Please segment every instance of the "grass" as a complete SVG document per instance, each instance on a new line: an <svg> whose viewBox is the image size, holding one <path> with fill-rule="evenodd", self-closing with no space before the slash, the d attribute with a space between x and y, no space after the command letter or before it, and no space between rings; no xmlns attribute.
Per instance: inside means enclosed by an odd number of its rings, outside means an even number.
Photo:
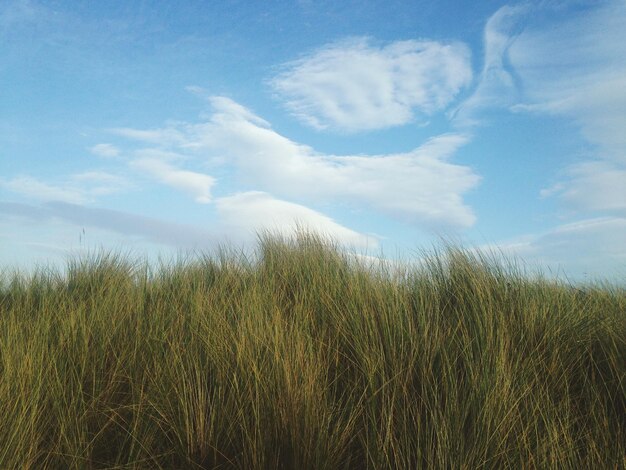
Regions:
<svg viewBox="0 0 626 470"><path fill-rule="evenodd" d="M0 296L0 468L49 469L142 468L282 468L286 469L479 468L624 468L626 464L626 291L610 285L578 287L528 277L487 257L449 246L428 256L422 266L399 275L367 269L319 237L304 234L292 241L266 236L260 237L257 262L230 251L154 268L116 254L101 254L69 262L66 274L42 269L32 275L4 274Z"/></svg>

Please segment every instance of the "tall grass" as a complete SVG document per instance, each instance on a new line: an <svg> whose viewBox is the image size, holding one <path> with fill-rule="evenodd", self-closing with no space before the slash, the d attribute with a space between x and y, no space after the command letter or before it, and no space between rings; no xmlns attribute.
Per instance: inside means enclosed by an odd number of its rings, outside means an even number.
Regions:
<svg viewBox="0 0 626 470"><path fill-rule="evenodd" d="M626 291L615 286L575 288L545 280L533 280L486 257L448 246L428 257L422 265L397 276L364 267L323 239L305 234L292 241L262 235L254 262L232 251L154 267L118 255L104 254L71 261L65 274L43 270L31 275L5 275L0 293L0 468L117 468L279 468L292 469L467 468L623 468L626 464Z"/></svg>

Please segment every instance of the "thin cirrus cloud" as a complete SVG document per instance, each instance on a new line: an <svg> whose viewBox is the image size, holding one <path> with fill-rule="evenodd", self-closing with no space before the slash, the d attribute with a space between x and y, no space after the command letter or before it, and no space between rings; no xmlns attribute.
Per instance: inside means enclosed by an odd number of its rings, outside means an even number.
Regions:
<svg viewBox="0 0 626 470"><path fill-rule="evenodd" d="M575 209L590 211L608 211L626 214L626 166L619 166L611 162L601 161L589 161L569 166L565 172L566 180L555 184L551 187L541 191L541 196L546 197L556 195L569 206Z"/></svg>
<svg viewBox="0 0 626 470"><path fill-rule="evenodd" d="M469 140L464 134L445 134L434 137L419 147L402 154L363 156L340 156L320 154L310 147L293 141L274 131L268 123L241 105L225 97L214 97L209 99L214 111L206 122L195 124L179 124L159 130L126 132L126 136L150 143L155 141L166 142L167 138L159 139L157 134L185 136L174 144L170 139L166 152L191 149L211 161L231 166L248 187L268 192L287 199L310 202L342 202L365 207L415 224L433 227L469 227L476 221L473 212L463 201L463 194L475 187L481 179L468 167L454 164L448 161L455 152Z"/></svg>
<svg viewBox="0 0 626 470"><path fill-rule="evenodd" d="M220 241L249 243L255 239L256 234L266 230L286 236L292 236L298 228L311 229L346 246L376 248L377 240L344 227L321 213L301 205L277 199L266 193L254 191L250 191L216 199L215 203L220 221L210 230L191 225L179 224L127 212L108 209L89 207L79 204L57 201L36 205L21 203L12 203L0 201L0 215L41 223L46 223L54 219L79 228L89 227L128 237L137 237L147 242L156 243L167 246L191 249L205 249L214 248Z"/></svg>
<svg viewBox="0 0 626 470"><path fill-rule="evenodd" d="M504 6L489 18L485 26L483 36L484 46L483 67L476 87L471 96L449 114L454 125L458 127L470 127L481 123L480 114L488 108L512 106L516 104L519 93L515 78L515 72L511 67L509 59L509 50L523 29L524 20L529 8L527 4L511 6Z"/></svg>
<svg viewBox="0 0 626 470"><path fill-rule="evenodd" d="M89 149L91 153L100 157L107 158L114 158L120 155L120 150L115 146L111 144L107 143L102 143L93 146Z"/></svg>
<svg viewBox="0 0 626 470"><path fill-rule="evenodd" d="M626 279L626 254L623 249L624 240L623 235L626 231L626 217L595 217L557 226L543 233L525 236L493 246L486 246L482 249L494 249L507 258L520 257L532 271L539 269L545 274L563 276L565 272L570 278L580 280L612 277L616 279ZM546 274L546 269L551 270Z"/></svg>
<svg viewBox="0 0 626 470"><path fill-rule="evenodd" d="M564 169L558 181L540 192L542 197L557 197L571 209L582 211L609 211L623 213L625 204L624 184L626 172L626 119L626 10L622 1L608 1L578 14L553 22L550 28L533 24L531 12L556 16L559 12L558 5L531 6L527 4L501 7L487 22L484 34L485 47L484 66L479 82L473 94L454 111L453 122L458 128L480 123L481 113L491 108L509 108L512 112L550 115L568 119L577 125L583 138L593 145L587 160L574 163Z"/></svg>
<svg viewBox="0 0 626 470"><path fill-rule="evenodd" d="M215 183L215 179L209 175L201 173L179 169L174 167L170 164L156 158L141 158L130 162L131 167L153 178L166 185L182 191L188 194L194 198L196 202L206 204L211 201L211 188Z"/></svg>
<svg viewBox="0 0 626 470"><path fill-rule="evenodd" d="M30 176L18 176L8 180L0 180L0 187L9 191L31 199L43 201L61 201L70 203L81 204L88 202L89 198L85 191L77 188L69 188L51 184Z"/></svg>
<svg viewBox="0 0 626 470"><path fill-rule="evenodd" d="M511 61L524 85L526 94L524 101L515 107L514 111L546 114L568 118L577 125L583 137L594 146L587 161L573 164L562 173L566 176L548 191L570 206L581 211L594 210L624 213L626 206L626 131L626 31L626 10L623 2L604 2L594 9L562 22L549 29L528 28L510 49Z"/></svg>
<svg viewBox="0 0 626 470"><path fill-rule="evenodd" d="M70 177L71 184L77 184L82 186L82 191L86 192L94 196L108 195L124 191L133 188L132 183L125 177L103 171L94 170L96 171L87 171L75 174Z"/></svg>
<svg viewBox="0 0 626 470"><path fill-rule="evenodd" d="M34 221L38 223L46 223L53 219L62 221L80 228L91 227L131 237L138 237L146 241L175 247L194 248L208 248L213 247L218 239L218 234L214 231L199 228L192 225L178 224L127 212L108 209L88 207L78 204L66 202L49 202L39 205L20 203L11 203L0 201L0 214L13 217L22 220Z"/></svg>
<svg viewBox="0 0 626 470"><path fill-rule="evenodd" d="M128 128L118 128L110 129L110 132L126 138L137 140L158 145L167 145L184 144L184 135L177 130L170 127L170 128L151 130L144 130Z"/></svg>
<svg viewBox="0 0 626 470"><path fill-rule="evenodd" d="M294 115L305 123L319 129L331 128L349 132L372 130L407 124L417 117L427 116L446 107L462 89L470 84L472 77L469 48L460 43L443 44L438 42L410 40L394 42L383 46L373 45L369 38L357 38L328 45L298 60L284 64L280 73L270 81L270 85Z"/></svg>
<svg viewBox="0 0 626 470"><path fill-rule="evenodd" d="M549 29L528 27L512 45L510 51L510 61L523 82L526 94L525 99L515 110L555 114L570 118L578 124L585 138L601 147L606 157L626 161L626 64L626 11L623 1L604 2L597 8L587 11L567 20L558 22Z"/></svg>
<svg viewBox="0 0 626 470"><path fill-rule="evenodd" d="M109 195L127 190L132 186L126 178L103 171L89 171L71 175L58 183L49 183L28 175L18 176L8 180L0 180L0 187L4 189L32 200L43 201L57 201L76 204L84 204L93 202L95 197Z"/></svg>

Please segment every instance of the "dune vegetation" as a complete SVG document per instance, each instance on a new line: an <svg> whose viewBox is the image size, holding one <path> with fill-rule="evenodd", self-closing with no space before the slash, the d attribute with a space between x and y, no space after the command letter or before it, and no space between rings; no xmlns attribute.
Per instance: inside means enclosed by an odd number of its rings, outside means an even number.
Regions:
<svg viewBox="0 0 626 470"><path fill-rule="evenodd" d="M3 273L0 294L0 468L46 469L145 468L331 469L440 468L479 469L626 468L626 289L609 283L580 286L529 276L492 258L448 245L430 254L422 263L399 274L382 266L372 270L328 241L308 233L291 240L261 235L254 261L231 249L156 266L121 255L102 253L69 261L66 273L44 268L30 274Z"/></svg>

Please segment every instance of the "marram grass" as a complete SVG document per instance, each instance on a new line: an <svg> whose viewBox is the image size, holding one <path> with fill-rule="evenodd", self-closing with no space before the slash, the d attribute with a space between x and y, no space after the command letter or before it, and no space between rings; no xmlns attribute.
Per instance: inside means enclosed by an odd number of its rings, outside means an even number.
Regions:
<svg viewBox="0 0 626 470"><path fill-rule="evenodd" d="M617 469L626 467L626 291L613 285L579 288L544 280L531 279L482 256L448 246L400 276L366 268L315 235L303 235L292 242L262 235L256 262L230 251L154 268L111 253L72 261L65 274L43 270L32 275L4 274L0 291L0 469L186 468L293 469L519 469Z"/></svg>

